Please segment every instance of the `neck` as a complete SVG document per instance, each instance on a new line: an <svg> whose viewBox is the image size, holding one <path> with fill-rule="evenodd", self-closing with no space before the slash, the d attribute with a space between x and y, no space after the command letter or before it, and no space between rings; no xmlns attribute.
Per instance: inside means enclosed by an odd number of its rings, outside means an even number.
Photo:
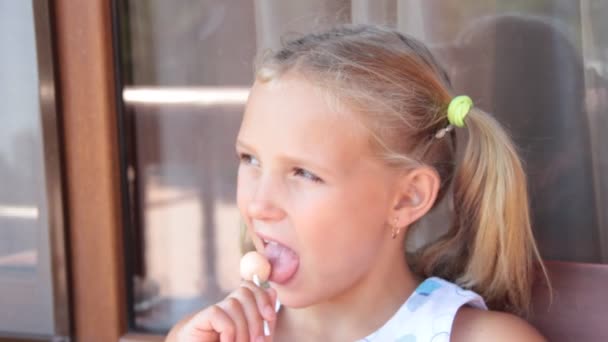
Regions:
<svg viewBox="0 0 608 342"><path fill-rule="evenodd" d="M381 327L401 306L420 282L410 271L401 248L391 248L395 250L380 256L375 265L385 266L375 268L350 288L345 290L339 295L309 307L298 309L294 309L285 307L279 320L284 328L283 331L300 332L305 330L306 334L295 334L309 340L338 341L355 340L365 337Z"/></svg>

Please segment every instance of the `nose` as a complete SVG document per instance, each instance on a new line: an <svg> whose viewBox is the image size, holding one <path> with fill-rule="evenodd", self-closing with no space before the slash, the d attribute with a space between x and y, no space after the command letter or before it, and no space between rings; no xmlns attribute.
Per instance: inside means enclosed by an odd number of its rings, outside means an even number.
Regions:
<svg viewBox="0 0 608 342"><path fill-rule="evenodd" d="M253 220L268 221L277 221L281 220L284 216L284 211L269 201L267 200L263 200L253 199L249 204L247 209L249 215Z"/></svg>
<svg viewBox="0 0 608 342"><path fill-rule="evenodd" d="M264 179L260 179L247 206L248 214L252 220L269 221L279 221L285 217L285 211L280 207L279 203L281 202L280 197L281 190L279 186L268 177L264 177Z"/></svg>

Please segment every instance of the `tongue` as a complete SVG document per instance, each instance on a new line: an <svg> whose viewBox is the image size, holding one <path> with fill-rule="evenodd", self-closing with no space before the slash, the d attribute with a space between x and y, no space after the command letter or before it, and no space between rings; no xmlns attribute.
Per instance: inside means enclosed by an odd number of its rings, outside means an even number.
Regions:
<svg viewBox="0 0 608 342"><path fill-rule="evenodd" d="M286 282L294 275L298 268L299 264L299 257L293 250L283 245L274 243L270 243L266 245L265 251L265 255L271 264L271 270L272 269L269 280L276 283L282 284Z"/></svg>

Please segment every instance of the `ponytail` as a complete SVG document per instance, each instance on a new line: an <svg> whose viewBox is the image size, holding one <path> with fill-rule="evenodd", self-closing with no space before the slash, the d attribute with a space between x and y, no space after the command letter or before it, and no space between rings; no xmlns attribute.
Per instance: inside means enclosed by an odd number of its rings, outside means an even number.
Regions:
<svg viewBox="0 0 608 342"><path fill-rule="evenodd" d="M453 281L466 288L470 288L482 295L490 308L521 314L528 314L535 268L538 261L546 279L546 273L535 244L530 222L526 177L514 145L511 140L495 119L478 109L472 108L466 118L466 128L468 139L462 159L455 172L453 183L453 215L451 225L447 233L438 240L424 247L418 253L413 267L425 276L439 276Z"/></svg>

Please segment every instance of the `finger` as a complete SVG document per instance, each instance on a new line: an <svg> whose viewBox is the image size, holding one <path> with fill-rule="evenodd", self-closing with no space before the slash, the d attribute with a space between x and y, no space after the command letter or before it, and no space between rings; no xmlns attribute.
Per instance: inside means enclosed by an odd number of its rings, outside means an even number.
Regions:
<svg viewBox="0 0 608 342"><path fill-rule="evenodd" d="M275 303L275 305L273 308L275 312L275 317L279 317L277 312L279 308L276 305L278 303L277 298L277 294L276 290L272 288L269 288L265 290L269 295L272 303ZM270 336L265 337L265 342L272 342L274 338L275 332L275 328L277 323L277 319L275 318L274 320L268 321L269 328L270 332Z"/></svg>
<svg viewBox="0 0 608 342"><path fill-rule="evenodd" d="M263 324L263 318L259 310L255 295L251 289L247 287L243 286L233 292L230 296L236 298L241 302L249 326L249 332L252 338L256 338L264 335Z"/></svg>
<svg viewBox="0 0 608 342"><path fill-rule="evenodd" d="M271 288L262 289L250 282L244 282L241 287L246 287L252 291L252 293L262 299L257 302L267 301L267 303L272 303L272 312L270 312L269 319L264 322L263 331L266 335L274 335L275 327L278 314L279 304L277 297L277 291ZM264 340L268 342L268 339ZM257 305L260 307L262 305ZM274 317L274 319L271 318Z"/></svg>
<svg viewBox="0 0 608 342"><path fill-rule="evenodd" d="M255 299L259 311L262 315L264 319L268 321L272 321L276 319L275 303L275 299L271 298L269 292L257 286L253 283L249 281L243 281L241 284L242 287L245 287L251 290L255 297Z"/></svg>
<svg viewBox="0 0 608 342"><path fill-rule="evenodd" d="M270 287L264 290L267 292L270 298L275 314L278 312L279 308L279 304L277 291L274 288Z"/></svg>
<svg viewBox="0 0 608 342"><path fill-rule="evenodd" d="M244 306L239 299L232 297L228 297L227 299L218 304L230 317L234 323L235 329L235 338L231 341L242 342L250 342L250 337L249 326Z"/></svg>
<svg viewBox="0 0 608 342"><path fill-rule="evenodd" d="M200 312L187 322L179 332L179 342L216 342L219 338L223 341L234 341L235 335L235 327L234 323L228 314L217 305L213 305L207 309Z"/></svg>

